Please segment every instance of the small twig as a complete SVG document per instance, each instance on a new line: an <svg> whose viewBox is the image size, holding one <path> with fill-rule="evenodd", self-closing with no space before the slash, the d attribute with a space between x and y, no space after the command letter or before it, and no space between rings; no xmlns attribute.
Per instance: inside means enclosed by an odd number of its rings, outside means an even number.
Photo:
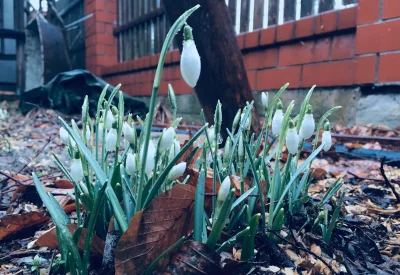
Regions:
<svg viewBox="0 0 400 275"><path fill-rule="evenodd" d="M1 171L0 170L0 174L17 183L21 185L27 185L21 181L18 180L14 178L14 177L7 174Z"/></svg>
<svg viewBox="0 0 400 275"><path fill-rule="evenodd" d="M395 196L398 203L400 203L400 196L397 192L394 187L390 182L385 173L384 169L384 165L385 159L387 157L383 157L380 164L380 171L384 179L385 184L390 188Z"/></svg>
<svg viewBox="0 0 400 275"><path fill-rule="evenodd" d="M282 237L273 230L266 229L268 230L268 231L273 233L275 236L284 241L288 243L292 246L297 249L302 250L314 256L315 257L327 266L330 270L332 274L338 274L333 269L330 264L329 264L321 257L317 255L317 254L310 250L304 247L300 246L298 246L295 244Z"/></svg>

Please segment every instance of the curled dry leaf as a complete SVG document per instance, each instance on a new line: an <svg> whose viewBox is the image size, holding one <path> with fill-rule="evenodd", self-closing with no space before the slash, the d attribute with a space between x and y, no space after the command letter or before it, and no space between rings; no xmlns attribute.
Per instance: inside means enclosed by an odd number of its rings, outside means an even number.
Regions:
<svg viewBox="0 0 400 275"><path fill-rule="evenodd" d="M151 263L164 251L179 240L182 236L186 236L192 231L193 225L194 198L196 188L190 185L179 185L172 186L173 188L153 199L149 206L145 209L139 212L131 219L130 224L127 230L121 237L118 243L115 253L115 270L116 274L143 274ZM169 262L170 256L166 255L163 259L159 261L157 267L163 269Z"/></svg>
<svg viewBox="0 0 400 275"><path fill-rule="evenodd" d="M3 216L0 220L0 241L6 237L17 233L23 230L25 230L33 226L37 226L42 224L48 221L50 218L43 213L39 212L28 212L21 214L15 214Z"/></svg>
<svg viewBox="0 0 400 275"><path fill-rule="evenodd" d="M206 245L202 243L193 241L186 241L179 250L172 256L169 264L164 272L160 270L160 274L166 275L181 274L217 274L223 272L220 264L221 258L219 254L212 249Z"/></svg>
<svg viewBox="0 0 400 275"><path fill-rule="evenodd" d="M35 245L41 247L47 247L53 249L58 248L58 241L55 226L47 231L36 240ZM98 255L102 255L104 250L104 241L94 234L93 236L91 247L91 253ZM83 251L85 238L86 234L86 228L83 228L78 244L78 248ZM74 234L78 227L76 224L70 224L66 226L73 237L73 233Z"/></svg>
<svg viewBox="0 0 400 275"><path fill-rule="evenodd" d="M74 188L74 186L70 181L65 179L60 179L62 180L59 180L55 182L54 183L55 187L62 189L70 189Z"/></svg>

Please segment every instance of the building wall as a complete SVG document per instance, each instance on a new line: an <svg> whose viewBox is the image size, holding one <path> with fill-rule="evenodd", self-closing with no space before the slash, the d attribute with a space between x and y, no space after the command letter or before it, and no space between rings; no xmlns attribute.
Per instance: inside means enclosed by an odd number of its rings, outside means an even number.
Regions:
<svg viewBox="0 0 400 275"><path fill-rule="evenodd" d="M315 84L318 88L315 92L330 92L339 90L343 93L350 92L356 93L355 99L360 100L367 96L362 93L364 87L397 86L400 82L400 74L397 69L400 59L400 0L359 0L357 6L337 11L332 11L290 22L277 26L273 26L238 35L237 40L242 51L249 82L253 91L275 91L288 81L294 95L300 95L294 91L306 90ZM108 27L112 26L112 16L103 17L103 0L85 0L95 4L95 13L93 25L97 26L93 36L87 35L87 68L100 75L108 82L113 85L121 83L123 91L133 96L149 97L159 55L149 56L121 63L116 60L117 43ZM168 82L172 85L177 95L189 95L195 93L182 79L179 68L180 52L176 50L168 52L160 88L160 95L166 95ZM354 113L349 112L348 119L342 118L346 124L356 123L358 103L356 101ZM393 104L397 104L394 109L400 108L400 102L392 100ZM397 89L391 90L398 99ZM361 109L365 111L365 106L361 104ZM115 51L110 50L114 46Z"/></svg>

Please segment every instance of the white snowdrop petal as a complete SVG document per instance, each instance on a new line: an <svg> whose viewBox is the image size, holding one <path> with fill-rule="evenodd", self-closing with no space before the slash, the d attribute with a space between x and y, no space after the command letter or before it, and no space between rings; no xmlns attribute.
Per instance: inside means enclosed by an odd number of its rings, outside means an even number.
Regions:
<svg viewBox="0 0 400 275"><path fill-rule="evenodd" d="M171 146L169 153L169 161L172 161L179 152L180 150L180 144L178 140L174 140L173 144Z"/></svg>
<svg viewBox="0 0 400 275"><path fill-rule="evenodd" d="M91 133L89 125L87 125L86 128L86 141L89 141L91 137Z"/></svg>
<svg viewBox="0 0 400 275"><path fill-rule="evenodd" d="M228 195L231 188L231 181L228 175L223 181L218 192L218 197L217 197L219 201L225 201Z"/></svg>
<svg viewBox="0 0 400 275"><path fill-rule="evenodd" d="M300 130L299 134L301 139L305 139L305 140L309 138L313 135L315 128L315 122L312 114L305 114Z"/></svg>
<svg viewBox="0 0 400 275"><path fill-rule="evenodd" d="M248 130L250 125L249 124L250 122L249 115L244 123L243 128L246 130ZM241 123L243 123L245 113L242 113L241 116Z"/></svg>
<svg viewBox="0 0 400 275"><path fill-rule="evenodd" d="M160 151L163 152L171 146L174 141L175 133L175 129L172 127L170 127L166 130L165 130L159 142L160 142Z"/></svg>
<svg viewBox="0 0 400 275"><path fill-rule="evenodd" d="M262 92L261 96L261 100L263 105L264 106L268 105L268 98L265 92Z"/></svg>
<svg viewBox="0 0 400 275"><path fill-rule="evenodd" d="M174 166L171 170L168 176L169 180L173 181L182 176L183 175L186 168L186 162L182 162Z"/></svg>
<svg viewBox="0 0 400 275"><path fill-rule="evenodd" d="M329 151L332 145L332 143L331 132L329 131L324 131L322 135L322 143L325 143L323 148L325 152L326 151Z"/></svg>
<svg viewBox="0 0 400 275"><path fill-rule="evenodd" d="M126 163L126 170L128 174L132 176L136 171L136 154L129 153L127 154Z"/></svg>
<svg viewBox="0 0 400 275"><path fill-rule="evenodd" d="M60 138L64 144L68 144L69 135L65 128L63 127L61 127L59 131L60 137Z"/></svg>
<svg viewBox="0 0 400 275"><path fill-rule="evenodd" d="M201 70L201 66L200 57L195 44L194 40L188 40L183 42L183 47L180 64L181 73L183 78L187 84L191 87L195 87L199 78Z"/></svg>
<svg viewBox="0 0 400 275"><path fill-rule="evenodd" d="M294 154L296 153L299 145L299 137L297 133L295 128L290 128L288 131L286 138L286 145L289 152L289 153Z"/></svg>
<svg viewBox="0 0 400 275"><path fill-rule="evenodd" d="M134 143L134 131L132 127L126 122L124 122L122 127L122 131L126 140L127 141L131 144Z"/></svg>
<svg viewBox="0 0 400 275"><path fill-rule="evenodd" d="M83 171L82 164L80 159L72 159L71 162L71 175L72 179L76 182L79 182L83 177Z"/></svg>
<svg viewBox="0 0 400 275"><path fill-rule="evenodd" d="M114 120L114 117L111 110L109 109L107 112L107 119L105 125L106 123L106 129L109 130L112 128L112 124Z"/></svg>
<svg viewBox="0 0 400 275"><path fill-rule="evenodd" d="M281 109L277 109L273 117L272 124L272 131L273 135L279 135L281 130L283 118L283 111Z"/></svg>
<svg viewBox="0 0 400 275"><path fill-rule="evenodd" d="M109 152L115 150L117 141L117 133L116 129L112 128L108 133L106 137L106 150Z"/></svg>
<svg viewBox="0 0 400 275"><path fill-rule="evenodd" d="M153 141L150 141L149 144L147 154L145 169L145 173L148 174L149 174L154 170L155 166L155 157L156 149L154 144ZM144 147L142 147L140 154L141 160L143 159L144 155Z"/></svg>

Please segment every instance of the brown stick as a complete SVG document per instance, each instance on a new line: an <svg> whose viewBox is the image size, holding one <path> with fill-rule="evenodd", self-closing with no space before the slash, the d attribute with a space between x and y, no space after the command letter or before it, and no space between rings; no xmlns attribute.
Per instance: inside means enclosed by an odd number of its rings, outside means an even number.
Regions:
<svg viewBox="0 0 400 275"><path fill-rule="evenodd" d="M383 165L384 167L385 158L387 157L383 157L380 164L380 171L384 179L385 184L390 188L395 196L398 203L400 203L400 196L397 192L394 187L389 180L386 175L384 169Z"/></svg>

